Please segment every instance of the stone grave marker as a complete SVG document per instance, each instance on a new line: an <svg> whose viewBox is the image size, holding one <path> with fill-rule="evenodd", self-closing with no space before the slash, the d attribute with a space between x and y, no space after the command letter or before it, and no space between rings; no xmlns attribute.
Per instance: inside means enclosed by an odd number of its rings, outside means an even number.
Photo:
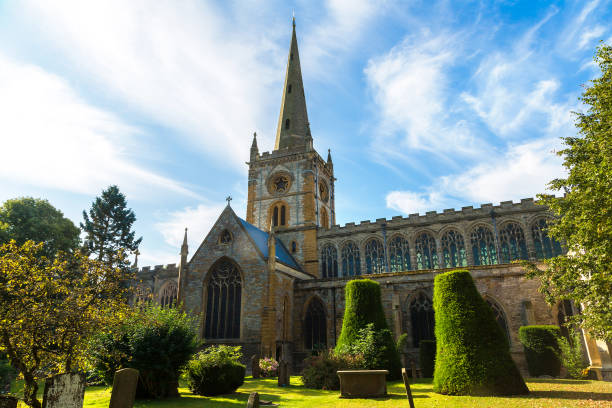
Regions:
<svg viewBox="0 0 612 408"><path fill-rule="evenodd" d="M262 377L261 376L261 370L259 364L259 356L256 354L251 357L252 376L254 379Z"/></svg>
<svg viewBox="0 0 612 408"><path fill-rule="evenodd" d="M405 368L402 368L402 376L403 380L406 390L407 397L409 402L410 408L415 408L411 391L408 375Z"/></svg>
<svg viewBox="0 0 612 408"><path fill-rule="evenodd" d="M259 394L256 392L254 392L249 395L249 396L247 404L247 408L259 408L260 404L259 398Z"/></svg>
<svg viewBox="0 0 612 408"><path fill-rule="evenodd" d="M83 404L86 382L86 378L84 374L78 373L69 373L52 376L46 379L45 384L42 408L82 408Z"/></svg>
<svg viewBox="0 0 612 408"><path fill-rule="evenodd" d="M132 408L135 400L137 385L138 385L139 371L131 368L127 368L116 371L114 377L112 391L109 408Z"/></svg>

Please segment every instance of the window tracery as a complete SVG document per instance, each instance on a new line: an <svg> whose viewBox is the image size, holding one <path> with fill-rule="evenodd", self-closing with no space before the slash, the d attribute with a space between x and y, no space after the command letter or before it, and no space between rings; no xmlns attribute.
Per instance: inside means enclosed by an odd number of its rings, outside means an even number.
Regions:
<svg viewBox="0 0 612 408"><path fill-rule="evenodd" d="M315 298L309 303L304 322L304 334L305 348L308 350L325 350L327 347L327 341L326 322L325 307L319 299Z"/></svg>
<svg viewBox="0 0 612 408"><path fill-rule="evenodd" d="M562 254L563 252L561 245L558 241L553 238L549 237L547 230L547 224L546 219L542 218L532 224L532 233L535 249L537 259L545 259L554 257Z"/></svg>
<svg viewBox="0 0 612 408"><path fill-rule="evenodd" d="M431 269L438 268L438 260L436 243L434 237L430 234L426 232L423 232L418 235L415 241L415 248L417 267L418 270L427 269Z"/></svg>
<svg viewBox="0 0 612 408"><path fill-rule="evenodd" d="M160 295L160 304L162 308L167 307L171 308L176 306L177 301L178 287L175 281L170 281L165 284L162 288Z"/></svg>
<svg viewBox="0 0 612 408"><path fill-rule="evenodd" d="M401 236L396 236L389 241L389 249L390 271L395 272L407 271L411 270L411 266L409 249L409 245L407 240Z"/></svg>
<svg viewBox="0 0 612 408"><path fill-rule="evenodd" d="M409 308L410 312L410 316L413 347L418 348L421 340L434 340L434 329L435 323L433 305L432 301L421 291L411 302Z"/></svg>
<svg viewBox="0 0 612 408"><path fill-rule="evenodd" d="M359 249L354 242L347 242L343 247L341 252L342 260L342 272L343 276L356 276L361 274L360 269L360 253Z"/></svg>
<svg viewBox="0 0 612 408"><path fill-rule="evenodd" d="M240 338L241 291L242 284L240 274L235 264L226 259L220 259L213 267L206 289L207 296L205 330L204 337L208 339L221 339Z"/></svg>
<svg viewBox="0 0 612 408"><path fill-rule="evenodd" d="M492 231L488 228L484 226L478 226L471 234L471 242L474 261L475 265L493 265L498 263L495 244L495 239Z"/></svg>
<svg viewBox="0 0 612 408"><path fill-rule="evenodd" d="M381 273L385 272L384 253L384 248L382 244L378 239L372 238L366 243L365 248L365 252L366 274Z"/></svg>
<svg viewBox="0 0 612 408"><path fill-rule="evenodd" d="M329 219L327 211L323 206L321 209L321 222L320 220L321 227L326 228L326 229L329 228Z"/></svg>
<svg viewBox="0 0 612 408"><path fill-rule="evenodd" d="M500 231L500 241L501 263L509 263L515 260L524 260L528 259L527 247L525 237L522 228L516 223L512 222L505 225Z"/></svg>
<svg viewBox="0 0 612 408"><path fill-rule="evenodd" d="M323 278L338 277L338 257L337 250L334 245L329 244L324 247L322 252L321 259L321 275Z"/></svg>
<svg viewBox="0 0 612 408"><path fill-rule="evenodd" d="M510 335L505 315L501 306L489 297L485 297L486 303L490 306L493 311L496 320L498 324L504 333L510 345Z"/></svg>
<svg viewBox="0 0 612 408"><path fill-rule="evenodd" d="M463 236L459 231L453 230L449 230L441 237L441 242L443 261L443 266L447 268L463 266L467 266L467 260L465 246Z"/></svg>

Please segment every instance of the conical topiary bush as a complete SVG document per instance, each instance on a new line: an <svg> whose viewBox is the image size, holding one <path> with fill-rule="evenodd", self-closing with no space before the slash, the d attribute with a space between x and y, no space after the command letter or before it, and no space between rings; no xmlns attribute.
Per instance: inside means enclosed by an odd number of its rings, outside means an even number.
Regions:
<svg viewBox="0 0 612 408"><path fill-rule="evenodd" d="M372 323L375 331L387 330L384 334L382 341L385 351L382 364L377 368L389 370L389 379L401 379L401 364L399 354L386 320L382 304L380 286L377 282L366 279L348 281L345 290L345 310L341 332L335 348L336 352L342 352L351 346L359 337L359 331Z"/></svg>
<svg viewBox="0 0 612 408"><path fill-rule="evenodd" d="M495 319L493 312L477 291L470 273L465 270L456 270L436 276L434 290L435 331L437 346L434 376L434 391L441 394L460 395L504 395L527 394L528 389L510 354L507 339Z"/></svg>

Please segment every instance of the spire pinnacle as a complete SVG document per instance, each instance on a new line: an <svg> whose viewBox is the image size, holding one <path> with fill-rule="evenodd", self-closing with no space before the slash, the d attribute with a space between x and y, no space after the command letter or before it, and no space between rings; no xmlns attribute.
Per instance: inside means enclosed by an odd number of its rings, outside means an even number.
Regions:
<svg viewBox="0 0 612 408"><path fill-rule="evenodd" d="M295 25L295 18L293 18L293 27L292 36L288 58L286 74L279 118L276 136L275 150L298 146L308 146L312 141L309 125L300 63Z"/></svg>
<svg viewBox="0 0 612 408"><path fill-rule="evenodd" d="M188 251L187 234L187 228L185 228L184 237L183 242L181 248L181 255L187 255Z"/></svg>
<svg viewBox="0 0 612 408"><path fill-rule="evenodd" d="M332 163L331 152L329 148L328 150L328 154L327 161L328 163Z"/></svg>

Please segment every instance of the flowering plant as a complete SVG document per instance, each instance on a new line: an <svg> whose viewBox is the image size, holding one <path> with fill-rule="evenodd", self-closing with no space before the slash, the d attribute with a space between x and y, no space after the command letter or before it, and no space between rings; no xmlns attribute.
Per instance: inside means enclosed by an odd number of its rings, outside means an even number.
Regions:
<svg viewBox="0 0 612 408"><path fill-rule="evenodd" d="M263 359L260 359L259 364L261 371L262 377L273 377L277 376L278 368L279 364L275 359L267 357Z"/></svg>

